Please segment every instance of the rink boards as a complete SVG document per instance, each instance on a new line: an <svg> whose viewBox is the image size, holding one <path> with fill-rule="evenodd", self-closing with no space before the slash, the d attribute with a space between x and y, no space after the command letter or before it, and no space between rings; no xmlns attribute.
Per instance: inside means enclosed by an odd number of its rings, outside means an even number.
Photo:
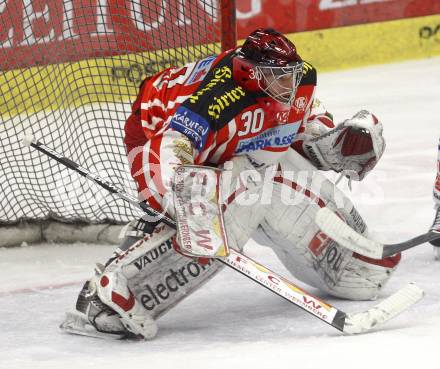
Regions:
<svg viewBox="0 0 440 369"><path fill-rule="evenodd" d="M5 103L0 105L0 116L4 119L23 113L29 113L60 108L76 107L91 103L116 102L129 101L135 97L139 83L148 75L167 66L156 55L147 52L141 53L85 60L77 62L36 67L7 71L0 74L0 93L4 98ZM288 34L289 38L294 41L304 59L308 60L320 71L330 71L399 61L409 59L419 59L440 55L440 14L435 15L312 31ZM176 58L176 64L182 64Z"/></svg>

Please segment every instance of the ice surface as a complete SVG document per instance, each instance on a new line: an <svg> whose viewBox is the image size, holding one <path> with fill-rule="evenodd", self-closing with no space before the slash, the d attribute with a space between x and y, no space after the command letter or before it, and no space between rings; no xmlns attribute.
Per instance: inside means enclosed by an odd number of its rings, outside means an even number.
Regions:
<svg viewBox="0 0 440 369"><path fill-rule="evenodd" d="M351 369L392 368L439 367L438 345L440 334L440 262L434 262L430 245L424 245L406 252L399 268L383 292L381 298L386 297L408 282L414 281L426 291L426 297L409 311L369 334L354 336L346 336L234 272L226 269L159 321L159 336L152 342L130 342L108 341L64 334L57 328L66 310L72 308L82 280L88 277L96 261L105 261L114 246L76 245L42 245L0 250L0 368L82 368L154 369L165 368L311 368ZM380 241L397 242L422 233L429 227L434 215L431 194L434 177L437 145L440 134L440 57L426 60L379 66L320 75L318 80L319 96L339 122L363 108L373 111L383 121L387 150L376 170L361 183L355 183L351 197ZM248 255L291 278L269 249L250 243L246 248ZM360 311L372 306L374 302L350 302L319 295L346 312Z"/></svg>

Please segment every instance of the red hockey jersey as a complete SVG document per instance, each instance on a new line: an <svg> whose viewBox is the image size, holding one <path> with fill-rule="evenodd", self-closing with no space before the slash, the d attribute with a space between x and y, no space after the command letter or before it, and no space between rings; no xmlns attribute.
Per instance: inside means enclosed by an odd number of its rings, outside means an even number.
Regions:
<svg viewBox="0 0 440 369"><path fill-rule="evenodd" d="M129 147L140 146L164 129L172 129L180 132L189 138L196 149L195 164L207 163L220 164L236 155L248 154L252 156L261 157L261 161L275 162L280 153L285 152L292 143L301 126L305 124L310 114L316 82L316 71L309 63L304 63L304 74L292 107L284 105L261 93L247 91L234 80L232 61L234 51L201 60L176 69L168 69L143 82L138 98L133 107L133 113L127 121L125 128L126 135L125 142Z"/></svg>
<svg viewBox="0 0 440 369"><path fill-rule="evenodd" d="M138 188L144 198L156 197L165 193L169 187L168 182L171 172L164 167L164 162L177 162L162 156L174 157L169 142L178 140L183 134L193 145L191 161L196 164L221 164L235 156L247 154L256 164L271 164L277 162L295 140L297 134L303 130L308 120L315 117L311 114L316 83L316 71L309 63L304 63L303 77L297 91L293 106L288 106L280 103L260 91L248 91L234 77L233 61L235 50L188 64L180 68L170 68L143 82L137 99L133 105L133 110L125 125L125 142L129 154L135 149L146 145L151 153L141 158L130 160L132 174L138 183ZM160 197L154 205L156 208L160 207ZM165 135L169 143L162 141Z"/></svg>

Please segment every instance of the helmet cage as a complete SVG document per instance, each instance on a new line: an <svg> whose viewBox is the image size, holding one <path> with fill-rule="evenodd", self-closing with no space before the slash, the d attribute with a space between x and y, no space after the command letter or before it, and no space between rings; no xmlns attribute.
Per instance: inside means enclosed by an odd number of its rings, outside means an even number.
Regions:
<svg viewBox="0 0 440 369"><path fill-rule="evenodd" d="M262 65L255 65L254 69L255 71L255 78L258 82L260 89L275 100L283 104L292 105L296 94L297 89L301 81L303 74L303 62L298 61L293 64L281 67Z"/></svg>

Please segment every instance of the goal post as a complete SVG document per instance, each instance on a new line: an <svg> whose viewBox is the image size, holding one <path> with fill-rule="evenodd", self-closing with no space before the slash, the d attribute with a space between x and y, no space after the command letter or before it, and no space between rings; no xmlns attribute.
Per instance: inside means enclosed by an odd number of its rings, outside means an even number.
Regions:
<svg viewBox="0 0 440 369"><path fill-rule="evenodd" d="M38 139L75 161L135 194L136 188L129 171L123 140L123 128L140 83L145 78L169 66L176 66L235 47L236 39L235 1L231 0L22 0L7 0L0 5L0 168L0 246L45 240L61 241L65 238L86 241L86 234L90 234L90 241L112 242L121 226L139 215L138 211L85 179L21 145L20 140L25 133L31 133Z"/></svg>

